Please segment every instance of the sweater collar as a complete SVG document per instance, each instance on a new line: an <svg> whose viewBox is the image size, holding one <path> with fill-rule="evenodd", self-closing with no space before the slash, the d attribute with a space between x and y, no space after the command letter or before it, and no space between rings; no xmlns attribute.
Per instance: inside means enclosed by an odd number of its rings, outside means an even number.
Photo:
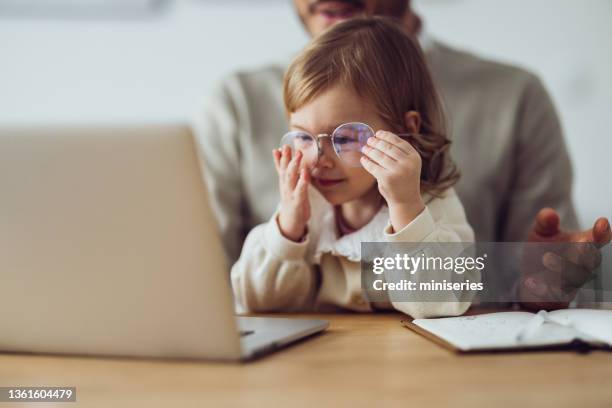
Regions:
<svg viewBox="0 0 612 408"><path fill-rule="evenodd" d="M384 231L388 224L389 220L388 206L382 205L376 215L363 227L351 233L338 237L336 229L336 224L334 207L323 198L314 188L310 188L311 207L312 209L311 220L317 220L317 224L311 223L310 227L314 240L314 248L311 256L314 263L320 263L321 256L326 253L330 253L335 256L340 256L345 257L351 261L356 262L361 261L361 242L378 242L384 240Z"/></svg>

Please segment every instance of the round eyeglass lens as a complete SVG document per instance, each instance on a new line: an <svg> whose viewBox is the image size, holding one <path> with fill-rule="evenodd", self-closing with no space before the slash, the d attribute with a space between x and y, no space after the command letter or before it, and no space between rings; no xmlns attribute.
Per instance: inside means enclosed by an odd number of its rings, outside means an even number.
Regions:
<svg viewBox="0 0 612 408"><path fill-rule="evenodd" d="M332 134L332 141L334 149L340 158L348 165L355 167L361 167L360 159L362 155L361 151L362 147L366 145L369 138L374 136L374 132L370 126L366 124L358 122L351 122L339 126Z"/></svg>
<svg viewBox="0 0 612 408"><path fill-rule="evenodd" d="M311 167L316 164L318 157L318 148L317 143L313 136L305 132L297 131L292 131L285 134L281 140L281 148L286 145L292 149L292 153L296 153L297 151L301 151L303 156L301 163L301 167Z"/></svg>

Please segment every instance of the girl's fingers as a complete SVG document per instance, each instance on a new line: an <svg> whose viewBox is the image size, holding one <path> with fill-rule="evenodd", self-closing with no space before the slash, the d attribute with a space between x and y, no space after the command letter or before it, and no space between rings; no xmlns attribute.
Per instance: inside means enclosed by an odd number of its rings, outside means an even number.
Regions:
<svg viewBox="0 0 612 408"><path fill-rule="evenodd" d="M291 159L291 151L290 147L286 145L282 147L282 150L280 164L280 169L281 171L285 171L289 162Z"/></svg>
<svg viewBox="0 0 612 408"><path fill-rule="evenodd" d="M307 199L308 185L310 181L310 175L306 169L302 169L300 172L300 176L295 189L298 199L301 203Z"/></svg>
<svg viewBox="0 0 612 408"><path fill-rule="evenodd" d="M370 159L366 156L362 156L360 160L363 167L378 180L383 174L385 170L385 169Z"/></svg>
<svg viewBox="0 0 612 408"><path fill-rule="evenodd" d="M362 148L362 153L369 159L377 164L381 167L388 169L391 169L398 164L395 160L383 152L375 148L371 147L367 145Z"/></svg>
<svg viewBox="0 0 612 408"><path fill-rule="evenodd" d="M395 134L391 132L379 130L376 134L375 137L393 145L405 152L407 154L419 154L414 148L408 141L404 140Z"/></svg>
<svg viewBox="0 0 612 408"><path fill-rule="evenodd" d="M408 154L400 147L396 145L381 138L374 137L370 137L367 141L367 145L375 149L379 150L393 159L397 161L404 160Z"/></svg>
<svg viewBox="0 0 612 408"><path fill-rule="evenodd" d="M281 150L279 149L273 149L272 154L273 154L274 162L277 173L281 172L280 171L280 166Z"/></svg>
<svg viewBox="0 0 612 408"><path fill-rule="evenodd" d="M294 189L298 181L300 164L302 157L302 153L298 150L287 167L287 179L288 185L290 189Z"/></svg>

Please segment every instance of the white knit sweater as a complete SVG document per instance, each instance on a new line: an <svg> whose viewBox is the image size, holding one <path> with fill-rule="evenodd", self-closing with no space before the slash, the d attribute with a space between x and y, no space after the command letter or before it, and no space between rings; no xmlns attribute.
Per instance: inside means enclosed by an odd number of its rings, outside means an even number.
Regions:
<svg viewBox="0 0 612 408"><path fill-rule="evenodd" d="M276 221L277 213L267 222L256 227L248 234L239 259L232 268L231 277L238 312L303 311L330 311L345 309L362 312L372 311L372 305L366 301L362 293L360 258L361 242L474 242L474 233L466 219L463 207L453 189L449 189L442 198L424 197L427 206L412 222L399 231L393 232L389 222L388 208L384 205L372 220L359 230L341 237L337 236L333 207L312 187L309 192L312 214L305 240L299 243L288 240L281 233ZM469 302L412 302L377 302L376 308L394 308L416 318L457 315L464 313L469 306Z"/></svg>

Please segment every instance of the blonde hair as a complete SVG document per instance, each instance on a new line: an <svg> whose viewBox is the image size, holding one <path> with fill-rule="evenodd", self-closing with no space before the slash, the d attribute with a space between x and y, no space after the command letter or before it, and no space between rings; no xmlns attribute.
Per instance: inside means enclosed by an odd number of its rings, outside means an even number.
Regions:
<svg viewBox="0 0 612 408"><path fill-rule="evenodd" d="M422 119L419 133L410 137L409 141L421 155L422 166L421 175L421 191L437 196L457 182L459 173L449 154L450 141L447 136L442 105L420 47L392 20L382 17L355 18L335 25L313 40L298 56L289 67L284 79L284 100L287 114L293 113L330 88L339 84L350 87L360 96L368 99L374 106L379 116L393 128L387 130L405 134L405 112L417 111Z"/></svg>

